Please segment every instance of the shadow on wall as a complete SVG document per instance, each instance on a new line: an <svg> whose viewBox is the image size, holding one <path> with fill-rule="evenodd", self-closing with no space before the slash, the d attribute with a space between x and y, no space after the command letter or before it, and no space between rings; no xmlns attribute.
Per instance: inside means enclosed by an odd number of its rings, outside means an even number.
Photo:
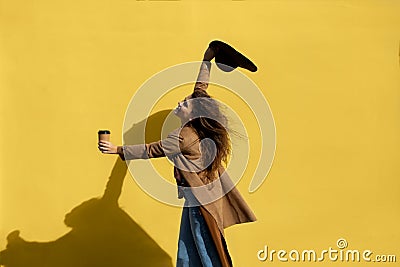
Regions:
<svg viewBox="0 0 400 267"><path fill-rule="evenodd" d="M119 157L115 163L102 197L89 199L71 210L65 217L64 221L67 226L71 227L71 231L54 241L46 242L35 242L27 241L19 236L19 231L12 231L7 238L8 243L6 249L0 252L0 265L8 267L100 267L116 266L120 267L137 266L167 267L172 265L171 257L123 210L118 206L118 200L121 194L123 182L127 173L127 166ZM161 126L170 110L158 112L146 119L132 126L124 136L126 143L133 143L142 142L143 131L146 126L145 142L153 142L159 140L161 135Z"/></svg>

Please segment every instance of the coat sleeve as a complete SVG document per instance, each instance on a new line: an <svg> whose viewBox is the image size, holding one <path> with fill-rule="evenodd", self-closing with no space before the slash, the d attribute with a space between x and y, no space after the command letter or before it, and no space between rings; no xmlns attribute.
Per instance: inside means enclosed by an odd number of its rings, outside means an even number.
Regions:
<svg viewBox="0 0 400 267"><path fill-rule="evenodd" d="M182 153L182 150L185 150L186 143L184 137L184 131L180 129L176 129L169 134L165 139L147 144L129 145L120 146L117 148L117 152L123 161L124 160L145 159L163 157L167 156L170 157Z"/></svg>
<svg viewBox="0 0 400 267"><path fill-rule="evenodd" d="M207 61L203 61L201 64L198 76L194 87L194 91L197 90L202 90L206 91L208 87L209 83L210 72L211 68L211 63Z"/></svg>

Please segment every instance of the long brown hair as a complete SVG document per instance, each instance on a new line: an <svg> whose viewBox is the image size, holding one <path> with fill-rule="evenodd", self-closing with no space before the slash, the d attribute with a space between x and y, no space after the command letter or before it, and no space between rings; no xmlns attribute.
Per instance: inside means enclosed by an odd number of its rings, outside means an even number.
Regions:
<svg viewBox="0 0 400 267"><path fill-rule="evenodd" d="M198 98L193 102L193 107L192 114L194 118L186 124L195 130L201 140L209 138L213 141L216 147L216 152L214 146L208 145L201 146L202 158L203 162L211 162L212 158L215 157L211 164L209 164L205 170L209 181L214 181L217 177L216 173L219 167L223 162L227 165L228 157L231 152L231 142L229 136L227 123L228 123L227 117L222 112L219 103L210 96L206 91L197 89L192 93L191 98L193 99Z"/></svg>

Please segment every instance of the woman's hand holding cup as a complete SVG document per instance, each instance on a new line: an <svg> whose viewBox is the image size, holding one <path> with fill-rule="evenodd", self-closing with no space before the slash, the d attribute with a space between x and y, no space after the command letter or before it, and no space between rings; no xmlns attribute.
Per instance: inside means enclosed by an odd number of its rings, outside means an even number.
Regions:
<svg viewBox="0 0 400 267"><path fill-rule="evenodd" d="M110 154L117 154L117 146L113 145L109 140L110 140L110 131L108 130L99 130L98 133L98 140L99 138L98 146L99 150L103 153Z"/></svg>
<svg viewBox="0 0 400 267"><path fill-rule="evenodd" d="M98 147L101 152L107 154L117 154L117 146L113 145L110 141L100 140L98 144Z"/></svg>

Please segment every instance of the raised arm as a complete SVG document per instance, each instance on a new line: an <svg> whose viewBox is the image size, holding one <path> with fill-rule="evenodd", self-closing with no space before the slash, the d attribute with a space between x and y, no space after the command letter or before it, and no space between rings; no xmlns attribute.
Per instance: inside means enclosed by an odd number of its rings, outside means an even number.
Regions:
<svg viewBox="0 0 400 267"><path fill-rule="evenodd" d="M203 59L203 61L200 67L200 68L196 83L194 87L194 90L207 90L209 82L210 73L211 69L211 65L210 61L215 57L215 48L208 47L204 54Z"/></svg>

